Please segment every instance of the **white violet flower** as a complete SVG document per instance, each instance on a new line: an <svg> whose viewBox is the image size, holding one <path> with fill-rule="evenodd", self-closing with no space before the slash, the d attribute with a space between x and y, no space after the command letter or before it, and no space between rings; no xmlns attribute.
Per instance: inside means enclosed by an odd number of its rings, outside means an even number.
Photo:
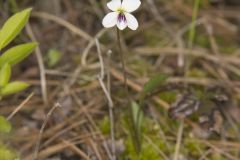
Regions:
<svg viewBox="0 0 240 160"><path fill-rule="evenodd" d="M141 4L140 0L122 0L124 1L118 0L113 0L107 3L107 7L113 12L108 13L103 19L102 23L104 27L109 28L114 26L117 25L117 27L121 30L126 29L124 28L128 27L133 30L136 30L138 27L138 23L137 19L130 13L132 12L139 8L139 7Z"/></svg>

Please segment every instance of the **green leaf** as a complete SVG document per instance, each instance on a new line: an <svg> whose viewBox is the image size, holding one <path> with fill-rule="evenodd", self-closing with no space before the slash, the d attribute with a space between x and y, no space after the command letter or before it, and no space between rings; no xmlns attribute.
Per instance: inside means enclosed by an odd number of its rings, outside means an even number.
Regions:
<svg viewBox="0 0 240 160"><path fill-rule="evenodd" d="M48 66L51 67L55 66L59 61L61 59L62 53L55 49L52 49L48 51Z"/></svg>
<svg viewBox="0 0 240 160"><path fill-rule="evenodd" d="M16 93L25 89L29 86L27 83L21 82L12 82L8 84L0 90L0 95L3 96L4 96Z"/></svg>
<svg viewBox="0 0 240 160"><path fill-rule="evenodd" d="M166 75L160 74L158 75L157 75L151 78L144 86L140 96L140 100L141 104L140 102L141 105L146 95L150 93L155 89L161 85L166 81L168 77Z"/></svg>
<svg viewBox="0 0 240 160"><path fill-rule="evenodd" d="M132 117L133 116L134 125L136 126L137 130L139 130L142 123L143 114L141 110L139 105L134 101L133 100L131 104L132 110L132 115L133 113Z"/></svg>
<svg viewBox="0 0 240 160"><path fill-rule="evenodd" d="M136 152L140 152L141 150L142 134L141 135L142 131L141 133L142 124L143 114L142 110L141 110L139 105L134 101L132 101L131 104L132 115L133 123L133 130L131 134L132 134L132 138L133 142Z"/></svg>
<svg viewBox="0 0 240 160"><path fill-rule="evenodd" d="M0 146L0 160L18 160L18 158L17 158L15 153L14 153L10 150L4 146Z"/></svg>
<svg viewBox="0 0 240 160"><path fill-rule="evenodd" d="M10 79L11 75L11 68L9 64L7 63L5 63L1 69L0 72L0 88L6 86Z"/></svg>
<svg viewBox="0 0 240 160"><path fill-rule="evenodd" d="M2 28L0 32L0 49L4 48L7 45L19 34L22 29L26 24L28 21L30 14L30 13L32 9L30 8L29 8L15 14L6 21Z"/></svg>
<svg viewBox="0 0 240 160"><path fill-rule="evenodd" d="M12 128L10 123L2 116L0 116L0 132L7 133L9 133L11 131L11 127Z"/></svg>
<svg viewBox="0 0 240 160"><path fill-rule="evenodd" d="M28 56L36 47L37 45L37 43L31 42L33 43L28 43L19 45L11 48L5 52L3 54L0 58L0 68L3 64L8 63L11 65L14 65L18 63Z"/></svg>

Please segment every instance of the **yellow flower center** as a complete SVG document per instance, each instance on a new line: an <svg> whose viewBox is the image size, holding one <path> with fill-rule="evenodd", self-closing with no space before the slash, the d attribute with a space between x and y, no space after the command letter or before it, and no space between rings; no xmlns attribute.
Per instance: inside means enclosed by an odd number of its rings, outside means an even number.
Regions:
<svg viewBox="0 0 240 160"><path fill-rule="evenodd" d="M123 8L119 8L117 11L117 12L122 13L126 12L125 11Z"/></svg>

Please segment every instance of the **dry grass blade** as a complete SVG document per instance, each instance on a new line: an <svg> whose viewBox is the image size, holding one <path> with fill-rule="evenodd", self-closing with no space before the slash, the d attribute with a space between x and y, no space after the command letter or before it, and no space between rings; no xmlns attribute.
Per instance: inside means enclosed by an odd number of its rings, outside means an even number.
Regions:
<svg viewBox="0 0 240 160"><path fill-rule="evenodd" d="M67 145L68 147L69 145L69 148L75 152L82 158L84 158L84 160L91 160L89 156L87 155L81 150L77 147L76 146L76 145L68 141L64 140L63 139L63 143Z"/></svg>
<svg viewBox="0 0 240 160"><path fill-rule="evenodd" d="M40 130L39 133L38 138L36 142L37 142L35 148L33 156L33 160L36 160L38 158L38 154L40 146L40 144L44 130L45 127L48 121L48 120L53 112L56 108L60 107L62 106L58 103L56 103L47 114L46 119L44 121L43 125L42 125Z"/></svg>
<svg viewBox="0 0 240 160"><path fill-rule="evenodd" d="M73 33L74 33L79 36L87 40L87 41L91 41L93 38L88 34L82 30L68 22L59 17L52 15L48 13L40 12L36 12L32 13L33 18L34 17L37 17L52 21L53 21L67 28Z"/></svg>
<svg viewBox="0 0 240 160"><path fill-rule="evenodd" d="M47 105L48 103L48 101L47 96L48 98L47 91L47 82L46 77L44 64L41 51L39 47L40 46L37 46L36 51L36 56L37 58L40 71L41 86L42 92L43 102ZM30 25L31 24L27 24L26 28L29 36L33 42L34 41L37 42L37 40L34 34Z"/></svg>
<svg viewBox="0 0 240 160"><path fill-rule="evenodd" d="M24 107L25 104L30 101L30 100L34 95L34 93L32 93L18 106L7 118L7 120L9 120L19 111L20 111L21 108Z"/></svg>
<svg viewBox="0 0 240 160"><path fill-rule="evenodd" d="M101 71L99 76L98 77L99 82L104 92L106 97L107 97L109 109L110 126L111 130L111 142L112 146L111 144L112 155L111 159L114 160L116 159L116 150L115 143L115 139L114 122L115 124L114 119L113 108L114 106L113 101L111 97L110 89L107 89L107 88L104 83L104 81L103 83L105 73L104 72L104 64L101 52L100 45L97 39L96 42L97 50L101 67Z"/></svg>
<svg viewBox="0 0 240 160"><path fill-rule="evenodd" d="M182 141L183 132L184 126L184 120L181 120L177 136L177 140L175 148L175 151L174 155L173 160L178 160L180 156L179 157L181 143Z"/></svg>

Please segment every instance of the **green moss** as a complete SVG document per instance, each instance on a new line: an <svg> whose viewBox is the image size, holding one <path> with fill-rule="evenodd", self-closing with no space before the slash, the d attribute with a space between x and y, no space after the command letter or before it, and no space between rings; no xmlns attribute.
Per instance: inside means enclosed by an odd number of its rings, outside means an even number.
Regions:
<svg viewBox="0 0 240 160"><path fill-rule="evenodd" d="M171 91L164 91L166 92L161 92L159 95L160 98L165 101L169 103L171 103L175 101L176 99L176 93Z"/></svg>
<svg viewBox="0 0 240 160"><path fill-rule="evenodd" d="M203 150L204 150L205 146L203 143L199 143L199 141L195 139L185 139L184 143L184 147L187 153L190 157L197 157L202 154Z"/></svg>
<svg viewBox="0 0 240 160"><path fill-rule="evenodd" d="M187 72L187 76L189 77L202 78L207 77L207 73L205 71L195 68L192 69Z"/></svg>
<svg viewBox="0 0 240 160"><path fill-rule="evenodd" d="M220 53L232 54L233 53L238 49L239 49L238 46L237 46L233 44L229 45L225 47L220 47Z"/></svg>
<svg viewBox="0 0 240 160"><path fill-rule="evenodd" d="M211 160L227 160L227 159L220 155L221 154L215 153L211 156Z"/></svg>
<svg viewBox="0 0 240 160"><path fill-rule="evenodd" d="M109 135L110 133L110 124L109 117L107 116L105 116L101 122L100 120L100 128L103 134L105 135Z"/></svg>
<svg viewBox="0 0 240 160"><path fill-rule="evenodd" d="M16 155L16 154L6 147L2 145L0 147L0 159L3 160L17 160L18 159Z"/></svg>
<svg viewBox="0 0 240 160"><path fill-rule="evenodd" d="M153 146L145 141L143 142L142 147L141 153L139 155L135 152L134 147L132 144L132 141L129 139L125 141L126 151L122 159L124 159L128 158L132 160L159 160L163 159L161 157L154 148Z"/></svg>
<svg viewBox="0 0 240 160"><path fill-rule="evenodd" d="M210 46L209 40L207 36L203 34L197 34L196 36L195 43L200 46L205 48L209 48Z"/></svg>

